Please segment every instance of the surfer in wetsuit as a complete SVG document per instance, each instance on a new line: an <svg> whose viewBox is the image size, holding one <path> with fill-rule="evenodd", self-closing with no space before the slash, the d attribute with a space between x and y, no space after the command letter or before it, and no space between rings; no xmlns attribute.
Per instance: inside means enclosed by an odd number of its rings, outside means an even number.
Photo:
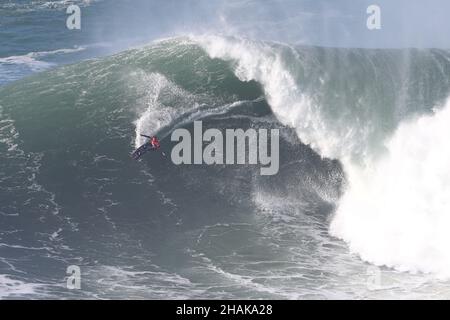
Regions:
<svg viewBox="0 0 450 320"><path fill-rule="evenodd" d="M149 136L141 134L141 136L151 139L150 140L148 143L149 143L152 149L159 149L160 147L160 143L157 137L155 136Z"/></svg>
<svg viewBox="0 0 450 320"><path fill-rule="evenodd" d="M144 154L148 151L151 150L155 150L155 151L160 149L160 142L156 136L149 136L141 134L141 136L145 137L149 139L150 140L146 142L134 151L131 155L131 156L134 160L138 160ZM161 151L162 156L166 157L165 152Z"/></svg>

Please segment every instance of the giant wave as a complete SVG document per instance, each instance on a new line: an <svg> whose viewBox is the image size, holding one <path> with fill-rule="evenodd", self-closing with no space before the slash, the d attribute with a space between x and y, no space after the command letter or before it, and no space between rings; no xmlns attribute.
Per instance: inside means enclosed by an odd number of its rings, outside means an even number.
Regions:
<svg viewBox="0 0 450 320"><path fill-rule="evenodd" d="M214 298L222 295L222 286L212 289L210 282L196 283L196 271L203 272L211 277L226 277L247 288L244 294L296 298L317 294L336 297L330 288L321 293L299 292L299 288L286 286L297 274L290 264L299 262L303 279L312 287L329 279L316 280L313 270L322 270L322 276L338 265L352 275L355 265L338 240L323 234L323 229L346 241L350 249L366 261L404 271L429 272L440 277L448 277L450 254L446 248L447 200L448 160L445 141L448 109L445 105L449 91L450 53L442 50L390 50L344 49L298 46L219 36L191 37L165 40L108 57L60 67L0 88L2 163L2 200L0 209L2 225L16 226L0 240L9 251L11 271L27 269L26 263L12 259L18 247L38 254L43 263L58 261L58 265L73 262L89 265L111 266L113 256L117 265L129 265L131 259L142 268L134 272L170 274L172 278L191 279L173 291L173 296L188 297L208 290ZM177 167L153 155L141 163L130 163L129 152L141 142L139 133L161 135L165 148L170 148L169 134L174 128L191 126L199 118L210 127L281 127L281 163L279 176L262 179L251 166ZM171 259L166 252L178 252L182 269L169 268ZM159 267L147 271L145 261L153 261L159 257ZM241 247L233 241L238 238L248 245ZM51 282L54 276L49 273L44 278ZM247 246L255 248L250 255L246 250ZM151 297L160 296L156 288ZM160 282L145 285L160 287ZM102 293L111 297L109 289Z"/></svg>

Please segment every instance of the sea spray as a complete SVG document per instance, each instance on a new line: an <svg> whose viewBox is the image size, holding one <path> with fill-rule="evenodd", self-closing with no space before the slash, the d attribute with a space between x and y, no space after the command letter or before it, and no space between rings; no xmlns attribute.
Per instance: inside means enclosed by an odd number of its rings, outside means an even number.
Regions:
<svg viewBox="0 0 450 320"><path fill-rule="evenodd" d="M450 277L450 250L448 246L450 242L450 145L448 139L450 135L450 102L447 102L444 108L430 115L415 118L400 125L395 134L386 141L386 153L370 165L363 168L349 163L345 165L349 183L349 188L341 200L331 226L331 234L343 239L349 244L351 250L357 253L365 260L378 265L385 265L402 271L423 272L431 272L441 277Z"/></svg>

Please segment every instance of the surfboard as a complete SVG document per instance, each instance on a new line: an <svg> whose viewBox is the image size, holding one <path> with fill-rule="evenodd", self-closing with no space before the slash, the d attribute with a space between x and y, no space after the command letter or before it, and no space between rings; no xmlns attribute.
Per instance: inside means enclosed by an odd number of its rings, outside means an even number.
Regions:
<svg viewBox="0 0 450 320"><path fill-rule="evenodd" d="M135 150L131 155L131 156L134 160L138 160L141 156L150 150L154 150L153 149L149 143L145 143Z"/></svg>

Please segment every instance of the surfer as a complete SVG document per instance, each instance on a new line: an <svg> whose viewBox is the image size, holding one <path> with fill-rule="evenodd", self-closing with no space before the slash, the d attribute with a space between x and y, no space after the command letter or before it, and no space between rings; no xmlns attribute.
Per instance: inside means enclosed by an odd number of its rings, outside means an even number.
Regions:
<svg viewBox="0 0 450 320"><path fill-rule="evenodd" d="M160 142L156 136L149 136L141 134L141 136L145 137L149 139L150 140L146 142L134 151L131 155L133 159L137 160L144 154L148 151L151 150L156 150L160 149ZM164 157L166 156L164 152L160 152Z"/></svg>
<svg viewBox="0 0 450 320"><path fill-rule="evenodd" d="M149 139L150 139L148 143L149 143L152 149L159 149L160 147L160 143L157 137L155 136L149 136L141 134L141 136L145 137Z"/></svg>
<svg viewBox="0 0 450 320"><path fill-rule="evenodd" d="M145 137L149 139L150 140L146 142L134 151L131 155L133 159L137 160L145 153L150 150L158 150L160 147L160 143L157 137L155 136L149 136L141 134L141 136ZM162 152L162 155L165 156L164 152Z"/></svg>

